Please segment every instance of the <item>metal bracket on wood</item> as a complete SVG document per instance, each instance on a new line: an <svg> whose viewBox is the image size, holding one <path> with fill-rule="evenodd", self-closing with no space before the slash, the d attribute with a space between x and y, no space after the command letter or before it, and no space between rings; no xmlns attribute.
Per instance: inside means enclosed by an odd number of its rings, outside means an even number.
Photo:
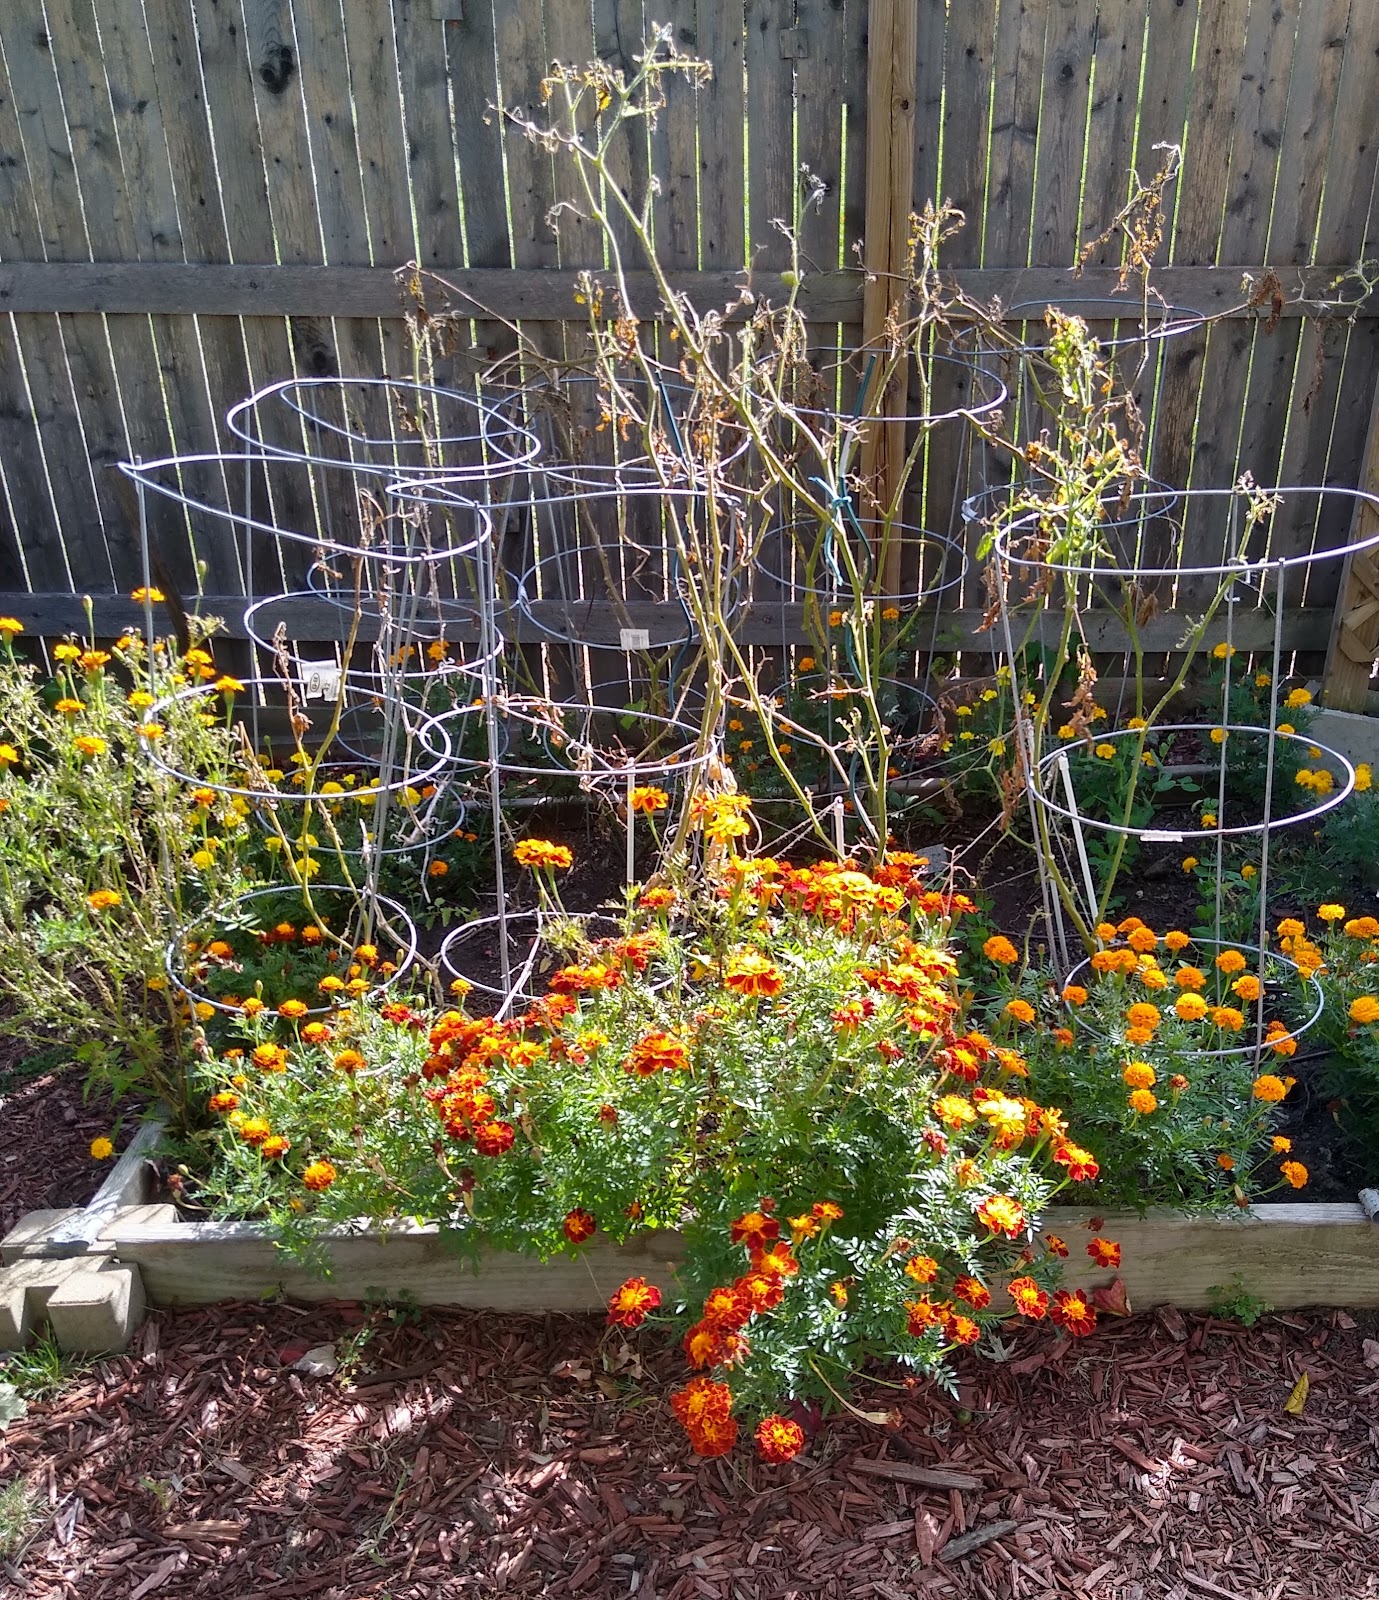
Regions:
<svg viewBox="0 0 1379 1600"><path fill-rule="evenodd" d="M779 36L780 54L783 59L803 59L809 56L808 34L805 29L798 27L781 30Z"/></svg>

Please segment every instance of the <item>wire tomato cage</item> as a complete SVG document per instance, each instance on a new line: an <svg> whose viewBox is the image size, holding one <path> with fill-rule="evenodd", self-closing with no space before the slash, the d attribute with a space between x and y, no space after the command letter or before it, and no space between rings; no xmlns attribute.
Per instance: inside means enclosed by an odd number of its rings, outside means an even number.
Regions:
<svg viewBox="0 0 1379 1600"><path fill-rule="evenodd" d="M1284 960L1269 950L1270 841L1284 830L1312 824L1345 802L1355 788L1355 768L1344 754L1289 726L1282 701L1286 664L1284 625L1290 593L1302 594L1325 564L1379 546L1379 533L1349 543L1350 512L1360 504L1379 509L1375 495L1329 486L1282 486L1265 490L1246 487L1174 491L1185 525L1216 541L1221 559L1176 566L1120 560L1107 528L1085 523L1073 537L1057 506L1025 511L991 535L992 563L1001 644L1012 689L1017 767L1036 842L1044 841L1064 869L1056 874L1044 849L1038 852L1041 888L1051 948L1062 972L1073 971L1071 913L1087 928L1104 921L1108 883L1098 884L1092 856L1117 855L1116 841L1202 845L1214 854L1215 887L1209 940L1223 946L1225 850L1231 840L1258 839L1256 935L1250 946L1262 985L1266 962ZM1169 644L1155 646L1181 658L1182 666L1156 705L1137 676L1135 725L1100 731L1088 720L1048 747L1060 676L1095 624L1109 613L1131 640L1138 668L1146 648L1135 640L1137 603L1158 584L1194 606ZM1176 770L1202 779L1208 807L1194 822L1141 820L1132 813L1143 784L1170 783ZM1165 720L1173 690L1181 688L1192 660L1209 653L1222 675L1217 715L1209 720ZM1291 806L1280 781L1284 753L1301 750L1329 774L1316 803ZM1233 695L1248 687L1236 663L1237 653L1263 659L1248 671L1255 688L1268 689L1258 722L1232 714ZM1058 648L1033 671L1030 652L1017 642L1019 622L1027 616L1032 628L1061 629ZM1105 801L1098 769L1116 765L1124 776L1124 795ZM1308 548L1289 554L1279 548L1286 530L1310 537ZM1261 998L1249 1050L1266 1048ZM1246 779L1256 793L1252 803L1241 794ZM1171 764L1182 754L1195 758L1182 768ZM1089 595L1103 604L1089 608L1080 601Z"/></svg>

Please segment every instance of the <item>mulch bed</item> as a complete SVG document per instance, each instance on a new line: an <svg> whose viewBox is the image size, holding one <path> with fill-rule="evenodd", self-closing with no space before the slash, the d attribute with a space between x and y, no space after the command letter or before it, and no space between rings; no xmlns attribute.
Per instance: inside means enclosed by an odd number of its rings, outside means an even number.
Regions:
<svg viewBox="0 0 1379 1600"><path fill-rule="evenodd" d="M28 1211L82 1206L95 1194L111 1165L91 1158L89 1146L98 1135L110 1136L118 1151L137 1128L141 1112L133 1101L124 1102L117 1123L106 1096L95 1096L83 1102L84 1071L64 1066L28 1077L23 1047L16 1041L0 1041L0 1200L0 1236L6 1234Z"/></svg>
<svg viewBox="0 0 1379 1600"><path fill-rule="evenodd" d="M1046 1327L1024 1329L1003 1365L965 1358L956 1399L934 1389L870 1386L860 1403L901 1411L895 1432L844 1416L826 1420L796 1463L767 1468L742 1448L726 1461L696 1461L664 1404L664 1390L684 1377L679 1354L652 1336L626 1347L592 1320L427 1312L398 1324L349 1304L320 1307L244 1305L154 1315L127 1356L104 1361L2 1436L0 1480L25 1472L39 1491L44 1521L10 1573L11 1595L96 1600L193 1597L429 1600L462 1594L736 1600L1085 1597L1089 1600L1354 1600L1379 1593L1379 1345L1345 1312L1270 1317L1253 1329L1167 1310L1110 1324L1073 1346ZM355 1335L371 1327L351 1384L292 1370L305 1347ZM1302 1373L1311 1389L1301 1417L1282 1409Z"/></svg>

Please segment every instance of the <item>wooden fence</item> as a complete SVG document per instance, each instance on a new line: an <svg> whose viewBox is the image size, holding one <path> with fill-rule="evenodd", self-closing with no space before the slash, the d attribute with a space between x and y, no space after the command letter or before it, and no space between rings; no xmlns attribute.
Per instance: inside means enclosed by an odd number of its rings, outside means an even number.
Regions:
<svg viewBox="0 0 1379 1600"><path fill-rule="evenodd" d="M660 174L654 226L662 258L710 304L748 273L767 287L788 260L774 217L793 222L812 268L810 316L855 340L864 300L857 249L867 217L868 162L905 141L891 173L912 171L913 202L948 197L968 216L945 261L966 287L1029 306L1107 294L1119 256L1108 246L1079 280L1068 271L1078 250L1124 203L1133 167L1148 175L1164 142L1184 151L1159 259L1172 303L1207 311L1236 300L1243 270L1320 298L1339 273L1376 251L1374 102L1379 94L1379 5L1365 0L870 0L796 0L176 0L10 0L0 11L0 607L46 632L80 623L73 594L123 595L138 581L137 534L113 462L228 446L222 415L248 389L290 374L409 374L413 361L393 269L413 259L446 274L473 299L471 366L504 346L504 319L551 325L574 319L573 273L604 264L601 242L585 224L551 232L546 213L570 193L570 179L494 109L537 106L548 61L631 61L651 21L667 17L681 46L713 64L710 83L674 86L657 127L622 151L629 178ZM1377 366L1375 303L1343 316L1300 304L1272 327L1260 311L1179 338L1164 352L1152 468L1175 485L1228 485L1246 468L1260 481L1353 485L1360 479ZM170 522L159 529L166 567L210 608L242 590L239 557L222 530ZM1291 639L1308 649L1324 639L1339 576L1334 565L1309 585ZM938 451L924 514L932 527L951 523L952 463ZM1334 512L1284 532L1296 544L1338 537ZM822 204L804 208L801 167L822 185ZM868 60L869 26L882 27L891 55Z"/></svg>

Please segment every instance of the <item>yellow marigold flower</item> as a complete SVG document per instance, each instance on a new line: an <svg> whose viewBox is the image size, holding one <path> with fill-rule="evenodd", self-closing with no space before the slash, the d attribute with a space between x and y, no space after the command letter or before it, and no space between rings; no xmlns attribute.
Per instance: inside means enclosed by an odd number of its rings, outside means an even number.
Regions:
<svg viewBox="0 0 1379 1600"><path fill-rule="evenodd" d="M1301 1163L1294 1161L1286 1161L1281 1164L1280 1169L1281 1175L1290 1186L1296 1189L1300 1189L1307 1185L1309 1177L1308 1169Z"/></svg>
<svg viewBox="0 0 1379 1600"><path fill-rule="evenodd" d="M1004 1009L1006 1014L1016 1021L1025 1024L1033 1023L1035 1016L1035 1010L1026 1000L1015 998L1008 1001Z"/></svg>
<svg viewBox="0 0 1379 1600"><path fill-rule="evenodd" d="M308 1008L305 1003L299 1000L290 999L283 1002L277 1009L279 1016L286 1020L296 1020L306 1015Z"/></svg>
<svg viewBox="0 0 1379 1600"><path fill-rule="evenodd" d="M55 659L64 663L68 663L78 660L82 654L79 647L69 642L62 642L53 647L53 654Z"/></svg>
<svg viewBox="0 0 1379 1600"><path fill-rule="evenodd" d="M1148 1089L1140 1088L1133 1091L1129 1097L1129 1103L1130 1109L1139 1115L1149 1115L1158 1109L1158 1102L1156 1098Z"/></svg>
<svg viewBox="0 0 1379 1600"><path fill-rule="evenodd" d="M1246 974L1236 979L1231 986L1232 991L1244 1002L1251 1003L1258 1001L1262 993L1262 985L1258 977L1250 974Z"/></svg>
<svg viewBox="0 0 1379 1600"><path fill-rule="evenodd" d="M1173 1008L1180 1020L1188 1023L1199 1021L1207 1014L1207 1003L1200 995L1193 993L1186 993L1179 996Z"/></svg>
<svg viewBox="0 0 1379 1600"><path fill-rule="evenodd" d="M20 759L19 753L10 743L0 743L0 772L9 766L18 763Z"/></svg>
<svg viewBox="0 0 1379 1600"><path fill-rule="evenodd" d="M1363 995L1352 1000L1348 1012L1350 1020L1361 1025L1371 1025L1379 1021L1379 998Z"/></svg>
<svg viewBox="0 0 1379 1600"><path fill-rule="evenodd" d="M1365 763L1358 763L1355 768L1355 780L1354 787L1356 792L1362 793L1370 790L1373 782L1371 767Z"/></svg>
<svg viewBox="0 0 1379 1600"><path fill-rule="evenodd" d="M1115 749L1113 745L1104 742L1096 745L1094 751L1095 755L1099 758L1105 760L1112 759L1115 755Z"/></svg>
<svg viewBox="0 0 1379 1600"><path fill-rule="evenodd" d="M1130 1089L1149 1089L1156 1083L1156 1073L1150 1064L1140 1061L1134 1061L1127 1064L1122 1071L1122 1080Z"/></svg>
<svg viewBox="0 0 1379 1600"><path fill-rule="evenodd" d="M1060 739L1066 740L1070 740L1077 737L1077 730L1070 724L1065 723L1058 728L1057 735Z"/></svg>
<svg viewBox="0 0 1379 1600"><path fill-rule="evenodd" d="M880 613L881 619L886 622L894 622L899 620L901 614L899 607L892 605L883 608Z"/></svg>
<svg viewBox="0 0 1379 1600"><path fill-rule="evenodd" d="M1285 1136L1277 1135L1271 1139L1271 1153L1276 1154L1286 1154L1291 1152L1292 1146L1291 1139Z"/></svg>
<svg viewBox="0 0 1379 1600"><path fill-rule="evenodd" d="M130 598L136 603L148 602L154 604L159 604L165 602L165 597L162 591L155 587L146 587L140 586L132 591Z"/></svg>
<svg viewBox="0 0 1379 1600"><path fill-rule="evenodd" d="M245 1016L252 1018L260 1014L265 1008L265 1002L257 996L250 996L242 1001L240 1008Z"/></svg>
<svg viewBox="0 0 1379 1600"><path fill-rule="evenodd" d="M1138 975L1145 986L1153 990L1167 989L1169 980L1167 976L1158 966L1147 966L1139 970Z"/></svg>
<svg viewBox="0 0 1379 1600"><path fill-rule="evenodd" d="M108 749L108 744L103 738L93 735L81 735L74 739L73 744L78 753L85 757L90 758L104 754Z"/></svg>
<svg viewBox="0 0 1379 1600"><path fill-rule="evenodd" d="M955 1131L963 1126L976 1121L976 1112L970 1101L960 1095L948 1094L939 1098L934 1105L934 1114L944 1125Z"/></svg>
<svg viewBox="0 0 1379 1600"><path fill-rule="evenodd" d="M1267 672L1261 671L1255 674L1255 686L1260 688L1269 687L1272 681L1271 675Z"/></svg>
<svg viewBox="0 0 1379 1600"><path fill-rule="evenodd" d="M1304 923L1295 918L1286 918L1279 923L1276 930L1279 936L1284 939L1294 939L1303 937L1306 931Z"/></svg>
<svg viewBox="0 0 1379 1600"><path fill-rule="evenodd" d="M78 658L79 664L86 673L92 674L103 669L112 659L108 652L92 649L81 652Z"/></svg>
<svg viewBox="0 0 1379 1600"><path fill-rule="evenodd" d="M997 934L987 939L983 946L983 953L989 959L1001 965L1010 965L1019 960L1018 950L1006 936Z"/></svg>
<svg viewBox="0 0 1379 1600"><path fill-rule="evenodd" d="M1215 1006L1210 1009L1210 1015L1213 1025L1221 1029L1234 1032L1243 1028L1245 1021L1243 1014L1238 1008L1226 1006Z"/></svg>
<svg viewBox="0 0 1379 1600"><path fill-rule="evenodd" d="M89 1148L91 1157L96 1160L106 1160L113 1154L114 1148L113 1143L107 1136L99 1136L92 1140Z"/></svg>
<svg viewBox="0 0 1379 1600"><path fill-rule="evenodd" d="M1240 869L1242 877L1248 881L1257 875L1258 871L1257 867L1250 863L1245 863Z"/></svg>
<svg viewBox="0 0 1379 1600"><path fill-rule="evenodd" d="M1235 647L1223 641L1214 646L1212 652L1213 658L1219 660L1227 660L1235 654Z"/></svg>
<svg viewBox="0 0 1379 1600"><path fill-rule="evenodd" d="M53 710L59 714L69 716L74 716L80 713L84 708L82 701L68 697L63 697L54 703Z"/></svg>
<svg viewBox="0 0 1379 1600"><path fill-rule="evenodd" d="M1136 1002L1129 1007L1126 1014L1128 1022L1134 1027L1153 1028L1159 1023L1161 1016L1159 1009L1155 1006L1146 1002Z"/></svg>
<svg viewBox="0 0 1379 1600"><path fill-rule="evenodd" d="M217 679L214 686L217 691L225 695L233 695L244 691L244 685L242 681L228 675L224 675Z"/></svg>
<svg viewBox="0 0 1379 1600"><path fill-rule="evenodd" d="M1296 709L1309 705L1312 701L1312 694L1307 689L1299 687L1289 692L1284 701L1285 708Z"/></svg>
<svg viewBox="0 0 1379 1600"><path fill-rule="evenodd" d="M798 671L805 673L811 672L815 670L816 664L815 658L806 654L798 659L797 666Z"/></svg>
<svg viewBox="0 0 1379 1600"><path fill-rule="evenodd" d="M116 891L109 889L100 889L87 896L87 903L91 910L98 912L110 909L121 904L121 895Z"/></svg>
<svg viewBox="0 0 1379 1600"><path fill-rule="evenodd" d="M19 620L12 617L0 617L0 636L7 645L14 636L24 631L24 625Z"/></svg>
<svg viewBox="0 0 1379 1600"><path fill-rule="evenodd" d="M841 626L844 618L843 612L839 610L833 610L828 614L827 623L830 628L835 628Z"/></svg>
<svg viewBox="0 0 1379 1600"><path fill-rule="evenodd" d="M1285 722L1280 722L1277 727L1277 731L1280 735L1291 736L1297 731L1293 725Z"/></svg>
<svg viewBox="0 0 1379 1600"><path fill-rule="evenodd" d="M1130 1026L1125 1030L1125 1043L1136 1046L1150 1045L1154 1039L1154 1029L1147 1027Z"/></svg>
<svg viewBox="0 0 1379 1600"><path fill-rule="evenodd" d="M1223 727L1216 727L1210 730L1209 739L1213 744L1220 745L1224 743L1228 736L1227 730Z"/></svg>
<svg viewBox="0 0 1379 1600"><path fill-rule="evenodd" d="M1191 872L1199 865L1198 858L1190 855L1184 858L1181 864L1183 872Z"/></svg>
<svg viewBox="0 0 1379 1600"><path fill-rule="evenodd" d="M1280 1103L1286 1096L1288 1090L1283 1080L1272 1074L1262 1074L1254 1080L1252 1087L1253 1098L1266 1103Z"/></svg>
<svg viewBox="0 0 1379 1600"><path fill-rule="evenodd" d="M1227 974L1243 972L1247 964L1246 957L1240 951L1233 949L1227 949L1218 953L1214 962L1217 969L1223 973Z"/></svg>
<svg viewBox="0 0 1379 1600"><path fill-rule="evenodd" d="M1334 903L1329 903L1319 906L1317 914L1322 921L1329 923L1343 920L1346 914L1345 907Z"/></svg>
<svg viewBox="0 0 1379 1600"><path fill-rule="evenodd" d="M152 721L139 724L136 731L141 738L149 742L155 741L163 736L166 731L165 725Z"/></svg>
<svg viewBox="0 0 1379 1600"><path fill-rule="evenodd" d="M1201 816L1200 821L1202 826L1206 828L1213 828L1217 826L1217 815L1213 812L1204 812Z"/></svg>

